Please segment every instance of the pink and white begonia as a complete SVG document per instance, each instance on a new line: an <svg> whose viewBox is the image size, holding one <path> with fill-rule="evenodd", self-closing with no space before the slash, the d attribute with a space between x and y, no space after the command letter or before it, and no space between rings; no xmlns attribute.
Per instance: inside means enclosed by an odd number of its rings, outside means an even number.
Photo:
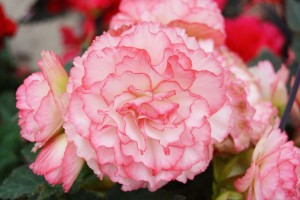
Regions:
<svg viewBox="0 0 300 200"><path fill-rule="evenodd" d="M245 199L252 200L279 200L283 199L290 200L295 200L300 198L300 149L294 146L292 141L287 142L287 135L278 129L268 129L258 143L253 153L251 166L243 177L236 180L234 184L237 191L245 194Z"/></svg>
<svg viewBox="0 0 300 200"><path fill-rule="evenodd" d="M19 116L19 124L21 128L21 136L31 142L37 142L36 147L39 148L48 140L53 136L59 132L62 127L64 110L66 105L66 100L64 95L68 79L68 76L58 56L52 52L44 51L41 54L43 59L39 61L39 65L41 72L34 73L24 80L24 82L18 89L16 95L17 103L16 105L19 110L18 114Z"/></svg>
<svg viewBox="0 0 300 200"><path fill-rule="evenodd" d="M68 143L66 136L63 132L63 117L68 101L66 94L66 89L68 76L58 56L52 52L46 51L41 51L42 59L39 63L42 72L37 72L28 77L18 89L16 94L19 119L19 124L21 128L21 136L31 142L36 142L33 152L42 147L35 161L30 166L34 173L39 175L43 175L48 182L53 185L62 184L65 191L69 190L79 173L83 165L83 159L77 156L77 148L72 142Z"/></svg>
<svg viewBox="0 0 300 200"><path fill-rule="evenodd" d="M118 28L124 25L128 25L140 22L158 22L168 26L184 28L189 36L195 37L199 40L213 40L217 46L224 43L225 37L224 24L224 20L218 5L212 0L188 0L190 1L182 0L122 0L119 9L119 13L112 18L111 24L111 28Z"/></svg>
<svg viewBox="0 0 300 200"><path fill-rule="evenodd" d="M56 136L52 139L46 143L46 145L42 148L37 157L34 163L31 164L30 167L36 175L43 175L48 182L53 185L61 184L65 191L68 192L75 180L79 174L84 163L84 160L78 157L76 153L77 153L77 148L72 142L68 142L65 134L63 133Z"/></svg>
<svg viewBox="0 0 300 200"><path fill-rule="evenodd" d="M267 101L272 103L274 107L277 107L278 111L283 112L285 106L288 99L287 89L286 86L289 76L289 70L283 64L281 67L276 73L271 63L268 61L262 61L257 64L257 66L251 67L249 70L252 75L257 83L260 92L262 97L263 101Z"/></svg>
<svg viewBox="0 0 300 200"><path fill-rule="evenodd" d="M256 111L253 120L252 125L253 129L253 133L251 138L253 143L256 144L263 134L268 126L270 125L275 127L279 125L279 116L282 114L288 99L286 84L288 79L289 73L287 68L283 64L281 67L276 73L272 65L269 61L262 61L257 64L259 65L250 68L249 70L257 86L260 96L257 100L251 103Z"/></svg>
<svg viewBox="0 0 300 200"><path fill-rule="evenodd" d="M258 94L258 89L255 84L253 79L251 84L251 75L248 71L247 67L240 57L231 51L225 46L221 46L217 51L218 58L224 67L229 70L228 75L226 79L226 83L228 86L228 94L233 111L232 119L230 132L227 138L221 143L217 143L215 146L216 150L220 153L237 153L243 151L251 145L251 139L253 132L252 124L254 116L256 112L252 105L250 103L251 99L256 99Z"/></svg>
<svg viewBox="0 0 300 200"><path fill-rule="evenodd" d="M173 179L184 182L205 170L212 158L213 145L216 141L220 142L227 136L231 117L231 109L228 103L227 89L224 83L225 72L213 54L207 53L200 48L198 42L193 38L189 38L182 29L167 28L157 23L142 23L106 33L96 38L92 44L82 56L75 59L71 73L67 90L70 95L70 102L65 117L66 122L64 127L68 136L78 148L77 154L84 158L88 164L100 178L104 175L109 176L112 181L122 184L122 190L127 191L146 187L153 192Z"/></svg>
<svg viewBox="0 0 300 200"><path fill-rule="evenodd" d="M228 85L228 96L230 100L230 104L232 107L232 115L231 126L229 134L227 138L222 143L218 143L215 145L216 149L220 152L226 153L237 153L242 151L249 147L251 143L251 135L253 131L251 124L252 120L253 122L253 117L255 113L255 109L251 106L247 99L247 94L245 89L246 87L246 83L236 77L232 74L226 82Z"/></svg>

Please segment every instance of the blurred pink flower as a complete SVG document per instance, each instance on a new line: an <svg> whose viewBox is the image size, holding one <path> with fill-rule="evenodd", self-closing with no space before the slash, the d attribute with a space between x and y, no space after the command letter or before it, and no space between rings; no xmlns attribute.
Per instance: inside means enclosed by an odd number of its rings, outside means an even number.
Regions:
<svg viewBox="0 0 300 200"><path fill-rule="evenodd" d="M268 49L273 53L279 56L281 55L282 48L284 44L284 38L282 34L277 27L270 23L262 20L255 16L240 16L233 19L225 19L225 28L227 36L226 39L226 44L230 49L238 54L247 62L254 58L264 49Z"/></svg>
<svg viewBox="0 0 300 200"><path fill-rule="evenodd" d="M109 32L97 37L82 57L76 58L71 73L67 91L70 95L70 101L65 118L66 122L64 127L68 136L78 147L78 155L83 157L98 176L108 175L112 181L121 183L124 191L147 187L152 192L172 180L185 182L206 169L212 157L213 143L216 141L220 142L227 136L231 115L231 109L228 104L227 91L224 82L224 70L220 65L214 55L203 51L195 39L187 37L182 29L165 28L155 23L143 23L128 27L124 27L120 30Z"/></svg>
<svg viewBox="0 0 300 200"><path fill-rule="evenodd" d="M251 124L256 110L252 107L247 99L247 94L245 89L246 83L236 77L232 73L229 81L227 82L228 86L228 95L230 100L230 104L232 107L232 115L231 126L229 134L225 141L220 144L216 144L215 147L221 152L233 153L237 153L242 151L249 147L251 142L251 135L253 131Z"/></svg>
<svg viewBox="0 0 300 200"><path fill-rule="evenodd" d="M251 135L252 144L256 144L262 136L268 126L277 126L279 123L279 118L283 112L288 99L287 89L286 86L288 79L289 74L288 69L283 65L276 73L272 65L269 61L260 61L257 65L249 68L249 72L256 87L256 90L252 92L256 94L257 99L253 98L250 103L256 111L251 124L253 131Z"/></svg>
<svg viewBox="0 0 300 200"><path fill-rule="evenodd" d="M238 192L245 193L245 199L252 200L259 200L288 199L295 200L300 198L300 149L294 146L293 142L287 142L287 137L285 133L281 133L279 129L274 129L272 130L268 129L260 140L254 150L252 158L252 164L243 177L236 180L234 184Z"/></svg>
<svg viewBox="0 0 300 200"><path fill-rule="evenodd" d="M288 95L286 85L288 81L289 75L289 70L285 67L287 66L282 65L280 69L276 72L275 71L270 61L260 61L256 66L249 68L249 70L257 84L259 90L261 95L261 99L258 101L267 101L272 103L273 107L276 107L281 114L282 114L288 99Z"/></svg>
<svg viewBox="0 0 300 200"><path fill-rule="evenodd" d="M95 25L94 21L88 18L83 21L82 26L81 26L79 31L74 30L72 27L64 26L61 27L60 31L61 33L64 50L62 59L63 63L67 63L73 60L76 56L80 55L81 52L84 47L84 45L90 44L90 43L95 36Z"/></svg>
<svg viewBox="0 0 300 200"><path fill-rule="evenodd" d="M187 1L181 0L151 0L153 1L145 0L123 0L120 5L118 14L113 17L111 23L111 28L118 28L124 25L129 25L134 23L147 21L148 22L158 22L170 26L184 28L189 36L193 36L200 40L204 40L209 39L214 41L218 45L223 44L225 39L224 28L224 20L220 11L216 3L212 0L191 0Z"/></svg>
<svg viewBox="0 0 300 200"><path fill-rule="evenodd" d="M251 135L250 137L253 144L256 145L259 140L262 136L263 134L269 126L273 126L275 127L279 125L280 117L279 119L278 111L271 102L265 101L267 102L260 102L256 104L253 106L255 110L255 114L251 122L251 126L253 130Z"/></svg>
<svg viewBox="0 0 300 200"><path fill-rule="evenodd" d="M234 53L224 46L219 48L218 49L218 57L224 67L229 69L230 73L225 82L228 86L228 95L230 100L230 104L233 109L233 113L230 132L228 138L220 144L216 144L215 146L219 152L237 153L243 151L251 145L255 145L262 136L268 126L273 125L277 125L279 120L279 115L285 106L287 99L287 91L285 87L288 77L288 71L283 65L276 74L271 63L267 61L262 61L256 66L248 68L239 56Z"/></svg>
<svg viewBox="0 0 300 200"><path fill-rule="evenodd" d="M248 88L250 83L239 76L243 73L238 72L241 71L245 74L250 76L250 73L247 74L247 67L244 63L239 56L232 52L225 46L219 47L217 52L218 58L224 67L230 71L227 74L225 83L227 84L228 90L227 94L230 100L230 104L232 108L232 117L229 135L222 143L215 144L216 150L220 153L237 153L242 151L249 147L251 140L251 135L253 131L251 125L255 111L255 109L250 105L249 98L249 93Z"/></svg>

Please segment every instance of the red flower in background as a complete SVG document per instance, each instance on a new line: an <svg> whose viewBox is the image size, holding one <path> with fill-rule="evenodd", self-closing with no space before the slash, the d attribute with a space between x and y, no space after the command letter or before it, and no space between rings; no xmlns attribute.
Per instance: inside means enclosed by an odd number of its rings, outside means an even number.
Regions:
<svg viewBox="0 0 300 200"><path fill-rule="evenodd" d="M47 11L48 11L52 14L56 14L60 12L65 11L69 6L68 1L64 0L48 0L47 4L46 5Z"/></svg>
<svg viewBox="0 0 300 200"><path fill-rule="evenodd" d="M105 30L108 28L111 18L118 10L118 5L119 7L120 0L64 0L69 7L83 14L85 18L84 22L81 25L80 29L74 31L74 28L66 26L62 26L61 29L62 39L64 47L64 53L62 57L63 63L67 63L75 57L79 55L84 45L88 45L92 40L95 36L98 31L99 26L103 28L99 31Z"/></svg>
<svg viewBox="0 0 300 200"><path fill-rule="evenodd" d="M246 62L249 61L259 54L262 49L267 49L276 55L280 56L282 47L285 41L284 37L280 31L272 24L268 22L260 20L258 17L252 16L242 16L232 19L225 19L225 30L227 34L226 43L229 48L233 51L239 54Z"/></svg>
<svg viewBox="0 0 300 200"><path fill-rule="evenodd" d="M13 36L15 33L17 28L15 23L10 19L5 16L4 10L2 5L0 3L0 27L1 25L0 32L0 48L2 48L3 44L3 38L7 36Z"/></svg>
<svg viewBox="0 0 300 200"><path fill-rule="evenodd" d="M103 9L112 8L119 5L120 0L67 0L70 6L71 7L83 13L89 17L96 18Z"/></svg>
<svg viewBox="0 0 300 200"><path fill-rule="evenodd" d="M217 4L220 9L223 10L223 9L226 5L228 0L214 0Z"/></svg>
<svg viewBox="0 0 300 200"><path fill-rule="evenodd" d="M64 52L62 57L63 63L67 63L75 57L79 55L84 45L84 44L88 44L91 42L95 35L95 25L92 19L87 18L83 23L80 32L78 32L71 27L66 26L62 26L60 31L61 31L64 48Z"/></svg>

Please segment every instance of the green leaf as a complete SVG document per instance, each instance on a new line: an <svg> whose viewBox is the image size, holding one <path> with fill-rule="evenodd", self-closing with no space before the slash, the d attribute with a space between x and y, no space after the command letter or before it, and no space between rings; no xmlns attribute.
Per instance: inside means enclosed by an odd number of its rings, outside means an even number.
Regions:
<svg viewBox="0 0 300 200"><path fill-rule="evenodd" d="M1 121L4 123L10 122L14 119L16 119L17 113L15 96L13 92L2 92L0 96L0 123Z"/></svg>
<svg viewBox="0 0 300 200"><path fill-rule="evenodd" d="M300 36L295 35L292 40L292 48L295 53L296 59L296 60L300 61ZM300 10L299 11L300 13Z"/></svg>
<svg viewBox="0 0 300 200"><path fill-rule="evenodd" d="M167 191L162 189L158 190L155 192L151 192L146 189L141 189L129 192L125 192L121 191L119 184L112 189L109 192L106 198L106 199L111 200L118 200L122 199L131 200L162 200L160 199L169 200L186 200L186 197L177 194L170 191Z"/></svg>
<svg viewBox="0 0 300 200"><path fill-rule="evenodd" d="M34 162L37 156L37 153L33 153L32 150L32 148L35 146L31 143L29 144L28 144L24 147L22 148L21 153L23 157L27 163L31 163Z"/></svg>
<svg viewBox="0 0 300 200"><path fill-rule="evenodd" d="M293 30L295 32L300 32L300 2L295 0L287 0L286 2L286 6L287 22L291 30Z"/></svg>
<svg viewBox="0 0 300 200"><path fill-rule="evenodd" d="M186 198L190 200L207 199L211 199L213 192L212 193L213 177L213 166L210 164L206 170L198 175L193 178L195 179L187 181L187 183L181 183L176 181L172 181L162 188L162 189L171 191Z"/></svg>
<svg viewBox="0 0 300 200"><path fill-rule="evenodd" d="M70 71L73 66L73 61L71 61L67 63L66 62L65 66L64 66L68 74L70 74Z"/></svg>
<svg viewBox="0 0 300 200"><path fill-rule="evenodd" d="M103 199L103 195L101 196L100 197L99 193L94 192L85 190L83 189L80 190L75 193L70 193L66 195L66 199L69 200L99 200Z"/></svg>
<svg viewBox="0 0 300 200"><path fill-rule="evenodd" d="M33 194L34 195L28 196L31 198L29 199L40 200L44 200L61 199L66 199L65 196L65 195L61 187L62 186L51 186L47 183L42 183L44 184L40 184Z"/></svg>
<svg viewBox="0 0 300 200"><path fill-rule="evenodd" d="M10 49L9 50L8 45L5 44L4 48L0 49L0 62L1 66L0 70L6 69L10 69L10 70L14 68L15 65L13 57L11 54Z"/></svg>
<svg viewBox="0 0 300 200"><path fill-rule="evenodd" d="M224 192L215 199L218 200L242 200L243 198L242 194L239 193L234 191L227 191L225 192Z"/></svg>
<svg viewBox="0 0 300 200"><path fill-rule="evenodd" d="M21 198L38 200L65 199L65 195L61 187L62 186L55 186L53 187L48 184L42 176L37 176L29 169L28 165L24 165L20 167L15 169L12 173L3 183L0 187L0 199L17 199Z"/></svg>
<svg viewBox="0 0 300 200"><path fill-rule="evenodd" d="M258 64L258 62L265 60L267 60L271 62L276 72L279 68L280 68L282 63L280 59L269 51L270 50L265 49L261 51L259 55L248 63L248 64L250 67L254 66Z"/></svg>
<svg viewBox="0 0 300 200"><path fill-rule="evenodd" d="M38 188L40 191L43 186L43 185L47 185L45 182L43 177L35 175L32 172L27 165L26 166L22 166L14 170L10 176L6 179L0 187L0 198L5 199L14 199L19 198L23 196L28 196L32 195L37 192Z"/></svg>
<svg viewBox="0 0 300 200"><path fill-rule="evenodd" d="M22 160L21 156L19 153L22 146L21 138L19 134L19 126L15 123L7 123L7 124L0 126L0 179L0 183L2 182L5 177L9 174L10 174L12 169L20 164Z"/></svg>
<svg viewBox="0 0 300 200"><path fill-rule="evenodd" d="M238 175L243 174L250 165L253 149L248 149L236 155L230 155L221 157L219 156L215 156L213 161L214 165L214 179L219 182L220 182L234 176Z"/></svg>
<svg viewBox="0 0 300 200"><path fill-rule="evenodd" d="M86 178L81 180L80 184L80 188L81 187L90 191L105 191L114 186L115 184L109 178L105 177L101 180L94 174L89 175L91 176L86 177ZM80 177L78 177L79 179L80 181Z"/></svg>
<svg viewBox="0 0 300 200"><path fill-rule="evenodd" d="M104 199L111 200L125 199L128 200L138 200L142 199L145 200L159 200L163 199L166 200L186 200L211 199L212 195L212 184L213 174L212 165L209 165L205 172L195 176L193 180L190 180L185 183L181 183L176 181L172 181L163 187L154 192L150 192L149 190L145 189L141 189L129 192L123 192L118 184L108 191Z"/></svg>
<svg viewBox="0 0 300 200"><path fill-rule="evenodd" d="M0 49L0 92L10 90L8 89L12 89L15 90L21 83L21 82L20 78L16 76L16 72L17 68L15 62L14 63L15 60L11 54L11 53L9 49L5 42L4 47L5 48Z"/></svg>
<svg viewBox="0 0 300 200"><path fill-rule="evenodd" d="M223 9L222 13L225 17L229 18L233 18L238 16L243 12L243 8L244 8L247 2L247 0L227 0L227 2L224 9Z"/></svg>
<svg viewBox="0 0 300 200"><path fill-rule="evenodd" d="M213 194L213 199L215 199L221 194L224 192L229 191L234 191L235 189L233 185L233 183L236 179L244 174L248 168L249 168L253 151L253 149L248 149L236 155L221 156L215 156L213 160L214 173Z"/></svg>

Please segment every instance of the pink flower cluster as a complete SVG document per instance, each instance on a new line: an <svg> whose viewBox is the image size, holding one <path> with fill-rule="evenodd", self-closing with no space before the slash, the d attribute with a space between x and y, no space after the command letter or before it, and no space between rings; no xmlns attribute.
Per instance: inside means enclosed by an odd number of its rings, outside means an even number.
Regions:
<svg viewBox="0 0 300 200"><path fill-rule="evenodd" d="M61 184L67 192L79 173L84 161L101 180L106 175L114 182L120 183L124 192L146 187L151 191L155 191L174 179L184 183L206 170L213 157L214 152L222 154L236 154L250 147L257 145L253 153L252 164L244 177L237 180L235 185L238 191L247 195L249 199L270 199L282 197L299 198L299 193L291 190L299 187L300 175L297 166L300 161L299 150L290 142L286 142L286 135L276 129L280 114L287 101L287 92L285 87L288 77L288 70L283 66L276 74L270 62L264 61L249 70L240 57L228 49L224 43L224 20L215 2L208 0L195 0L191 1L177 0L123 0L119 12L112 20L111 29L95 39L83 55L75 58L69 78L57 56L51 52L42 52L42 60L39 64L42 71L29 76L19 88L17 92L17 104L22 137L36 144L34 150L41 149L36 160L30 167L36 174L43 175L50 184ZM284 176L292 178L290 184ZM271 172L277 176L271 177ZM271 181L275 182L269 187Z"/></svg>

